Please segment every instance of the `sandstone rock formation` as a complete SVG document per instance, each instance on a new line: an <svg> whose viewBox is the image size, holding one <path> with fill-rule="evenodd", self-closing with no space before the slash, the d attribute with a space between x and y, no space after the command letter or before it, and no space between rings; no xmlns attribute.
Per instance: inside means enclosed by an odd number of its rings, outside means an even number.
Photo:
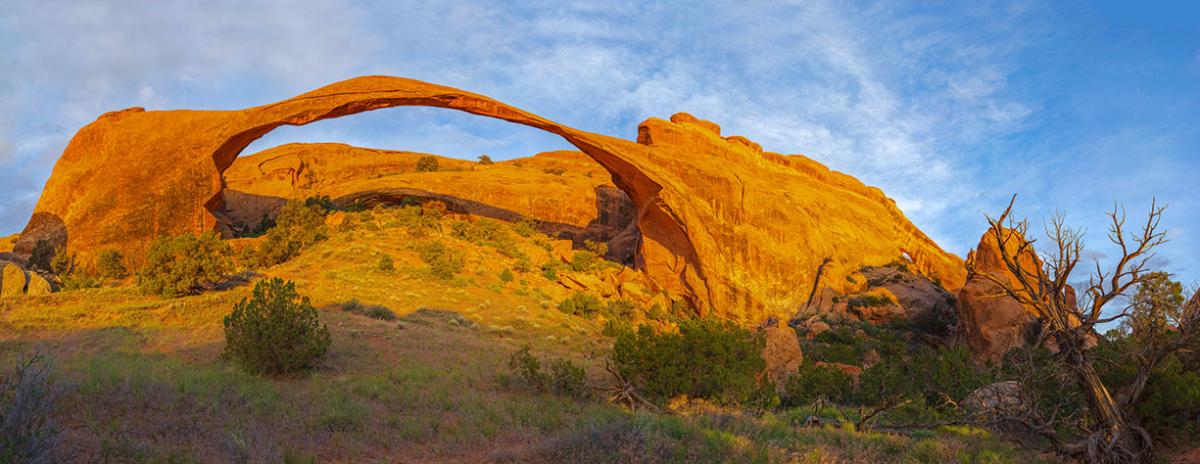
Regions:
<svg viewBox="0 0 1200 464"><path fill-rule="evenodd" d="M981 275L971 274L958 294L958 328L959 334L978 360L995 362L1003 358L1007 352L1026 343L1030 330L1037 322L1037 312L1032 308L1026 307L1005 293L1000 286ZM1015 278L1004 263L1000 253L1000 245L990 230L983 235L978 246L968 257L974 264L976 273L987 273L1000 280L1007 279L1016 286ZM1020 264L1031 271L1042 264L1023 254ZM1015 236L1006 244L1014 254L1019 237ZM1005 234L1016 234L1007 229Z"/></svg>
<svg viewBox="0 0 1200 464"><path fill-rule="evenodd" d="M0 298L17 297L24 294L27 283L25 272L18 266L12 263L4 265L0 275Z"/></svg>
<svg viewBox="0 0 1200 464"><path fill-rule="evenodd" d="M265 215L273 215L285 200L327 196L339 204L401 203L410 200L435 200L446 204L450 211L510 221L534 220L542 232L571 239L578 247L588 240L609 243L610 259L633 265L638 237L635 220L636 209L626 194L613 185L607 172L592 159L578 151L558 151L486 165L438 156L440 169L436 172L416 172L417 161L428 154L359 148L341 144L288 144L238 158L224 174L226 186L222 208L215 212L231 229L253 227Z"/></svg>
<svg viewBox="0 0 1200 464"><path fill-rule="evenodd" d="M723 137L718 126L681 113L669 121L652 118L639 125L636 142L574 129L478 94L404 78L373 76L339 82L278 103L234 111L146 111L138 107L106 114L77 133L58 161L31 218L14 249L25 256L40 238L64 245L86 263L105 249L118 249L135 263L155 236L216 229L224 198L222 176L248 144L281 125L299 125L381 108L411 105L449 108L531 126L561 136L601 165L636 207L636 222L641 235L635 264L661 289L689 298L699 309L749 323L773 314L789 318L806 300L818 264L830 256L827 282L837 282L864 265L882 265L907 255L916 270L956 290L966 278L961 260L944 251L906 219L893 202L880 191L803 156L771 154L743 137Z"/></svg>
<svg viewBox="0 0 1200 464"><path fill-rule="evenodd" d="M48 295L54 292L54 285L49 280L35 272L30 272L28 275L28 281L26 291L26 295L33 296L39 296Z"/></svg>
<svg viewBox="0 0 1200 464"><path fill-rule="evenodd" d="M776 325L768 326L763 329L766 343L763 354L769 379L777 388L781 388L784 381L799 369L803 361L803 356L796 331L781 321Z"/></svg>

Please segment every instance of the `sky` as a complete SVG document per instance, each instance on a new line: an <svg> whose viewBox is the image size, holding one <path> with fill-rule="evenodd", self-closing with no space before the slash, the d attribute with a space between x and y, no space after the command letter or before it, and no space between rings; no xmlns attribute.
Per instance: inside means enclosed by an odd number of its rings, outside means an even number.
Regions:
<svg viewBox="0 0 1200 464"><path fill-rule="evenodd" d="M0 1L0 236L22 230L56 161L75 131L105 112L138 105L149 109L238 109L277 101L335 81L370 73L410 77L481 93L580 129L634 140L639 121L685 111L720 124L727 135L744 135L774 152L805 155L885 190L912 221L946 249L964 257L986 228L985 214L997 215L1016 193L1016 211L1038 230L1055 211L1086 232L1089 257L1109 261L1117 251L1106 239L1106 212L1118 204L1128 208L1131 223L1142 217L1153 198L1169 205L1163 223L1171 239L1153 263L1188 283L1200 281L1200 201L1192 188L1200 178L1200 3L1033 1L925 2L775 1L589 2L554 1L488 2L310 0L306 1ZM484 153L501 160L570 146L555 136L522 126L441 109L395 108L276 130L247 149L246 154L290 142L338 142L377 148L430 152L471 160Z"/></svg>

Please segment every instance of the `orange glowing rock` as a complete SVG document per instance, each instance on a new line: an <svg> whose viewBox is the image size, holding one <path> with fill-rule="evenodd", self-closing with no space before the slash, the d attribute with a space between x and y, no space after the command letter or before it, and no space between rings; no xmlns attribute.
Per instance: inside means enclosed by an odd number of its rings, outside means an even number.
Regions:
<svg viewBox="0 0 1200 464"><path fill-rule="evenodd" d="M882 192L805 157L768 153L742 137L722 137L717 125L681 114L668 121L652 118L640 124L636 142L571 128L478 94L404 78L373 76L347 80L277 103L235 111L147 111L135 108L107 114L78 132L57 163L31 219L14 248L18 254L28 254L39 238L67 245L82 260L93 259L101 250L116 249L131 257L141 256L154 236L215 229L224 200L222 176L248 144L281 125L299 125L386 107L429 106L454 109L535 127L560 136L586 154L610 174L612 182L631 199L641 237L635 263L658 288L689 298L699 309L749 323L770 315L788 317L806 302L818 264L827 256L834 260L826 270L823 285L835 288L859 267L909 259L912 268L956 290L966 278L961 259L942 250L911 223Z"/></svg>

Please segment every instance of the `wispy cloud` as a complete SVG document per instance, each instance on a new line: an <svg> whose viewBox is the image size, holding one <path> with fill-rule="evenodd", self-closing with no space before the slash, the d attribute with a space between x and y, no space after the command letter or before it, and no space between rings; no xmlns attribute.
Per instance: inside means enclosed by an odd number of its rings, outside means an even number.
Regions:
<svg viewBox="0 0 1200 464"><path fill-rule="evenodd" d="M982 212L992 212L1016 191L1035 219L1058 207L1073 212L1091 230L1112 197L1138 203L1154 189L1172 197L1172 213L1183 216L1179 230L1200 221L1196 203L1174 186L1198 175L1196 129L1162 123L1086 125L1097 114L1124 114L1104 88L1088 88L1101 74L1074 75L1081 56L1106 57L1109 50L1079 52L1099 39L1081 34L1049 4L1037 1L939 5L815 0L802 2L605 2L536 0L520 3L316 0L309 2L215 0L204 4L179 1L146 2L135 8L118 1L65 2L53 8L21 2L1 12L0 99L11 119L0 123L0 235L21 228L54 161L74 131L105 111L136 105L154 108L238 108L274 101L326 83L361 74L402 75L478 91L579 128L630 138L641 119L684 111L721 123L727 133L746 135L773 151L805 154L884 189L916 223L948 249L963 254L983 232ZM502 158L566 146L558 139L532 130L442 110L396 109L277 131L252 146L252 150L290 141L330 141L473 157L481 152ZM1194 251L1198 241L1183 235L1172 245ZM1200 266L1200 262L1175 257L1172 266ZM1114 69L1115 56L1101 68Z"/></svg>

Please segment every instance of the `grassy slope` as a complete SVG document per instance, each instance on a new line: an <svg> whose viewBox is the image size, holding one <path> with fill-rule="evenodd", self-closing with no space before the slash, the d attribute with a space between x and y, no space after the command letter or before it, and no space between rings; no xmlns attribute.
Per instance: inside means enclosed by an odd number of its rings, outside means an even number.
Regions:
<svg viewBox="0 0 1200 464"><path fill-rule="evenodd" d="M501 282L499 272L516 264L498 252L435 233L419 238L385 214L375 214L373 219L345 229L290 262L261 272L296 280L301 293L311 296L334 335L330 354L313 373L288 378L266 379L245 375L220 360L223 338L221 320L250 289L246 286L173 300L143 296L131 287L96 289L0 302L0 362L9 366L17 353L37 346L55 358L62 385L69 385L57 420L66 433L63 450L82 461L153 462L270 462L449 462L607 462L625 460L653 462L741 461L756 462L1014 462L1031 460L982 433L964 428L911 437L797 428L809 411L783 411L759 416L733 410L712 409L680 415L633 413L593 400L575 400L526 390L512 380L506 363L510 353L526 343L545 358L565 357L587 366L592 381L602 381L598 358L612 342L600 334L600 323L558 313L549 283L535 269L550 256L538 243L546 238L518 239L520 248L531 258L535 272L517 273L513 283ZM458 277L447 281L430 276L415 250L429 239L463 250L467 263ZM350 299L387 306L402 317L392 323L341 311L333 304ZM394 257L395 271L378 270L379 252Z"/></svg>

